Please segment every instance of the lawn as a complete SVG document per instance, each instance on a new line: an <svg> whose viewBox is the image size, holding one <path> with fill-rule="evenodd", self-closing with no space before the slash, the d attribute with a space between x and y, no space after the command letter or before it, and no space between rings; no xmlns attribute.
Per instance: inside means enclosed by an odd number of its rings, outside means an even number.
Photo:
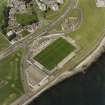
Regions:
<svg viewBox="0 0 105 105"><path fill-rule="evenodd" d="M22 52L20 50L18 51L13 53L4 59L0 61L0 105L10 105L11 101L12 102L18 98L24 93L21 81L20 73L20 69L21 63Z"/></svg>
<svg viewBox="0 0 105 105"><path fill-rule="evenodd" d="M58 39L51 44L41 52L33 58L43 65L48 69L51 70L52 69L62 60L75 49L75 47L64 39L62 38L60 38Z"/></svg>
<svg viewBox="0 0 105 105"><path fill-rule="evenodd" d="M83 47L86 47L93 43L96 39L100 37L102 32L104 31L105 27L105 8L97 8L95 2L95 0L79 0L79 4L81 9L83 13L83 21L79 29L72 33L70 35L77 40L78 44L79 44Z"/></svg>
<svg viewBox="0 0 105 105"><path fill-rule="evenodd" d="M80 47L81 50L77 53L77 57L76 55L75 58L70 61L71 67L75 65L76 64L80 63L80 61L81 61L87 56L91 53L96 46L98 44L99 44L100 39L104 38L103 37L103 32L105 32L105 10L104 6L103 8L98 8L97 9L95 0L79 0L79 6L83 14L83 20L79 28L77 28L79 29L69 34L69 36L73 38Z"/></svg>
<svg viewBox="0 0 105 105"><path fill-rule="evenodd" d="M82 14L79 12L81 12L80 9L75 8L71 10L73 11L70 12L70 14L68 14L68 16L73 17L77 17Z"/></svg>
<svg viewBox="0 0 105 105"><path fill-rule="evenodd" d="M23 14L16 14L16 18L17 22L24 26L25 25L29 25L38 21L37 15L33 15Z"/></svg>
<svg viewBox="0 0 105 105"><path fill-rule="evenodd" d="M5 48L9 47L10 44L8 40L6 39L2 33L0 33L0 51L4 50Z"/></svg>

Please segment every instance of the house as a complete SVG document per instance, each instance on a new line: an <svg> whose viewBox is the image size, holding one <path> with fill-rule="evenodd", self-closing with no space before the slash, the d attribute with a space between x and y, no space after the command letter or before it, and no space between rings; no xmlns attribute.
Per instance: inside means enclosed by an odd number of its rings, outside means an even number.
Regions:
<svg viewBox="0 0 105 105"><path fill-rule="evenodd" d="M64 0L36 0L37 4L42 11L44 11L48 8L47 7L52 9L50 10L57 11L59 10L59 6L58 3L61 4L65 3L64 2Z"/></svg>
<svg viewBox="0 0 105 105"><path fill-rule="evenodd" d="M105 7L105 0L96 0L96 6L99 7Z"/></svg>
<svg viewBox="0 0 105 105"><path fill-rule="evenodd" d="M16 37L16 33L12 31L9 31L7 34L7 36L9 40L10 41L14 40Z"/></svg>

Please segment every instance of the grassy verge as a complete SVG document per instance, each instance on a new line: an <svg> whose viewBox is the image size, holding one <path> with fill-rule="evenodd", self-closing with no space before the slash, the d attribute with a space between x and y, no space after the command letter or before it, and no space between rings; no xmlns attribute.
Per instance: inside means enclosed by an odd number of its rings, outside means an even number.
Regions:
<svg viewBox="0 0 105 105"><path fill-rule="evenodd" d="M1 61L0 62L0 105L8 105L15 100L24 93L20 77L20 71L21 61L22 53L19 49L19 51L13 53Z"/></svg>
<svg viewBox="0 0 105 105"><path fill-rule="evenodd" d="M70 33L70 37L71 37L76 40L76 42L81 49L77 54L74 59L72 59L71 63L70 61L71 67L75 65L76 64L77 64L92 51L103 36L103 33L105 29L105 8L98 8L97 9L95 0L79 0L79 6L82 11L83 15L83 20L81 25L78 30L77 30L74 32Z"/></svg>
<svg viewBox="0 0 105 105"><path fill-rule="evenodd" d="M10 44L8 40L6 39L2 33L0 33L0 51L4 50L5 48L9 47Z"/></svg>

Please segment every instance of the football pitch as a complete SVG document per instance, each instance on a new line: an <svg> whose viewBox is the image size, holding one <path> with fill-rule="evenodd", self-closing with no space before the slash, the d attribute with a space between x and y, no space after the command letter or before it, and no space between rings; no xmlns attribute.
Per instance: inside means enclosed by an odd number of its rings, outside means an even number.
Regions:
<svg viewBox="0 0 105 105"><path fill-rule="evenodd" d="M10 55L4 59L0 61L0 105L9 105L24 93L21 81L20 74L20 66L22 54L23 53L19 50L15 52Z"/></svg>
<svg viewBox="0 0 105 105"><path fill-rule="evenodd" d="M44 50L34 57L34 59L38 61L38 62L44 66L49 70L53 69L56 65L57 67L57 64L61 61L68 55L72 52L74 51L75 47L64 39L62 38L60 38L58 39L52 43L46 48Z"/></svg>

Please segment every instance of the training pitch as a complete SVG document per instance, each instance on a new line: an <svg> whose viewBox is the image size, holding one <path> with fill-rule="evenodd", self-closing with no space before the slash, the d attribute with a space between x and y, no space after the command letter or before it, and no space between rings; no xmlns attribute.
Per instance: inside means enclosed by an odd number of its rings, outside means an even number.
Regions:
<svg viewBox="0 0 105 105"><path fill-rule="evenodd" d="M75 47L64 39L62 38L60 38L58 39L52 43L46 48L44 50L34 57L34 59L38 61L38 62L44 66L49 70L53 69L56 65L57 67L57 64L61 61L69 54L75 49Z"/></svg>

